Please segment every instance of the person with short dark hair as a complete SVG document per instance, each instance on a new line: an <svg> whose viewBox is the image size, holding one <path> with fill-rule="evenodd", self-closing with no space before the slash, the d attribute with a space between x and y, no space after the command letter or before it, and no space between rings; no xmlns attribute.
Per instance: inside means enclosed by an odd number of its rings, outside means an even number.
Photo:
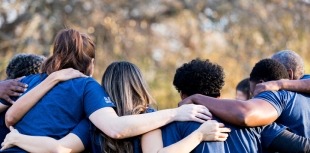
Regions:
<svg viewBox="0 0 310 153"><path fill-rule="evenodd" d="M219 97L220 95L220 91L224 85L224 78L225 76L222 67L216 64L211 63L209 60L202 61L198 59L196 60L192 60L191 62L183 64L183 66L177 69L174 77L173 84L179 92L182 95L186 96L195 94L199 94L208 95L214 97Z"/></svg>
<svg viewBox="0 0 310 153"><path fill-rule="evenodd" d="M236 99L239 100L246 100L250 99L251 95L250 97L250 91L249 78L246 78L242 80L237 84L236 89Z"/></svg>
<svg viewBox="0 0 310 153"><path fill-rule="evenodd" d="M274 54L271 58L279 62L285 66L287 71L289 75L289 80L285 79L271 81L260 83L256 85L255 90L253 94L256 95L264 91L271 91L286 90L293 91L297 92L310 93L310 75L308 74L304 74L304 64L302 59L296 52L289 50L283 50Z"/></svg>
<svg viewBox="0 0 310 153"><path fill-rule="evenodd" d="M219 99L197 94L190 97L182 101L180 104L195 103L205 105L214 115L227 122L242 126L260 126L269 124L273 122L281 124L290 128L292 132L301 136L310 137L310 121L309 123L310 115L310 94L299 93L282 90L275 92L264 92L247 101L224 99ZM285 67L281 64L271 59L264 59L257 63L252 70L250 77L250 86L252 91L257 83L262 82L270 81L274 79L283 79L288 78ZM279 72L280 69L284 72Z"/></svg>
<svg viewBox="0 0 310 153"><path fill-rule="evenodd" d="M225 123L225 126L231 129L229 136L225 142L206 142L196 143L197 147L193 150L182 150L178 151L199 153L210 152L233 152L231 153L240 152L262 152L264 148L269 148L278 149L281 151L288 149L287 151L292 151L297 152L306 148L300 146L309 144L310 140L298 136L286 130L285 126L279 126L274 123L270 125L261 127L249 128L240 127ZM182 99L197 93L211 97L218 98L221 90L224 84L224 72L221 66L210 62L209 60L205 60L195 59L188 63L186 63L176 70L173 83L176 88L179 92ZM174 145L179 141L183 141L182 139L190 135L200 127L200 123L188 122L173 122L161 128L161 133L155 131L150 133L142 138L142 144L145 152L160 152L167 148ZM296 145L280 147L275 145L278 139L287 140L283 142L289 142L296 141L295 143L302 145ZM154 147L154 143L158 143L163 145L158 148ZM219 118L213 117L217 121L222 122ZM293 137L297 139L289 139Z"/></svg>
<svg viewBox="0 0 310 153"><path fill-rule="evenodd" d="M19 77L27 76L33 74L39 73L40 67L43 62L44 62L45 58L46 57L38 55L32 54L27 54L21 53L23 54L16 54L10 61L6 69L7 79L11 79L6 81L7 82L8 81L12 81L12 79L16 79L15 83L20 85L16 86L21 90L25 91L25 84L21 83L17 81ZM6 135L10 132L8 128L6 127L5 122L5 115L6 111L2 110L1 114L0 115L0 142L4 142L3 141ZM12 102L9 97L5 98L1 98L8 102ZM5 81L2 81L0 85L3 88L3 84ZM6 109L9 107L3 106L5 107L1 107L1 108ZM2 89L8 92L9 90L10 89ZM22 93L16 93L19 95ZM1 102L0 105L4 105ZM14 96L16 96L15 93Z"/></svg>
<svg viewBox="0 0 310 153"><path fill-rule="evenodd" d="M10 61L6 69L7 78L9 79L13 79L38 73L40 72L40 68L43 63L46 59L47 58L41 55L31 54L22 53L20 54L16 54Z"/></svg>

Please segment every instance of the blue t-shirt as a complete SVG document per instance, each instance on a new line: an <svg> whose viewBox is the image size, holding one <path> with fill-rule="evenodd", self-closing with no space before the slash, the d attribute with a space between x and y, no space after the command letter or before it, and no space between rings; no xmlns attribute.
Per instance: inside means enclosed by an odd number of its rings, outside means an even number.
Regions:
<svg viewBox="0 0 310 153"><path fill-rule="evenodd" d="M209 152L214 153L220 152L223 153L250 152L249 153L259 152L263 152L263 149L268 147L275 137L277 137L286 128L283 126L279 126L275 124L267 125L269 126L251 128L239 127L232 125L228 123L225 123L225 127L227 127L231 129L229 136L226 141L222 142L208 142L206 141L199 144L192 152L195 153L205 153ZM168 146L177 142L189 135L197 129L198 129L201 123L193 122L173 122L162 128L161 127L162 132L162 136L163 142L164 147Z"/></svg>
<svg viewBox="0 0 310 153"><path fill-rule="evenodd" d="M101 147L104 142L104 138L99 133L99 131L96 131L96 129L94 125L91 125L90 132L90 136L91 152L94 153L100 153L104 152ZM133 152L136 153L142 153L141 142L141 137L139 136L134 137L130 138L133 144ZM148 109L147 107L146 113L151 113L157 111L154 109L149 107Z"/></svg>
<svg viewBox="0 0 310 153"><path fill-rule="evenodd" d="M310 121L309 123L310 117L310 94L298 93L289 91L281 90L276 92L270 91L263 92L255 97L256 98L264 100L270 103L277 111L279 116L275 122L283 125L289 127L290 131L298 135L303 136L310 138Z"/></svg>
<svg viewBox="0 0 310 153"><path fill-rule="evenodd" d="M302 79L310 79L310 75L309 74L304 74L306 75L302 75L304 76L300 78Z"/></svg>
<svg viewBox="0 0 310 153"><path fill-rule="evenodd" d="M0 114L0 143L2 143L6 136L10 131L6 126L5 123L5 115L6 111L2 112Z"/></svg>
<svg viewBox="0 0 310 153"><path fill-rule="evenodd" d="M84 119L70 132L72 133L79 137L82 142L84 146L85 150L89 150L90 148L91 143L90 140L91 134L90 136L90 131L91 123L89 119Z"/></svg>
<svg viewBox="0 0 310 153"><path fill-rule="evenodd" d="M35 136L46 136L51 137L58 140L66 135L71 131L79 124L82 119L87 118L94 112L99 109L106 107L114 107L114 105L111 101L107 94L101 86L92 78L78 78L59 83L47 93L39 101L15 126L18 131L23 134ZM44 80L48 76L45 74L37 74L25 77L21 82L28 84L28 91L37 85ZM5 101L1 103L6 104Z"/></svg>

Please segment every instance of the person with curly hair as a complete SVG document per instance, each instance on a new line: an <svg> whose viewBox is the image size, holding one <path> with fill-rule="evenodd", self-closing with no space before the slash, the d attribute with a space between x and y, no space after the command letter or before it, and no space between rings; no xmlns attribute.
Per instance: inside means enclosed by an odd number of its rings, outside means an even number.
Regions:
<svg viewBox="0 0 310 153"><path fill-rule="evenodd" d="M21 54L16 54L10 61L6 69L7 78L10 79L18 78L23 76L27 76L31 74L35 74L40 72L40 68L43 63L46 59L47 58L41 55L31 54L23 53L19 53Z"/></svg>
<svg viewBox="0 0 310 153"><path fill-rule="evenodd" d="M5 119L8 126L14 125L17 130L27 138L31 137L29 141L22 141L31 145L20 144L13 147L11 143L3 143L2 152L18 151L25 150L32 150L29 152L57 152L59 148L68 152L79 152L83 150L88 146L87 141L89 127L88 122L80 126L81 122L88 119L96 126L99 131L112 139L124 139L136 136L155 129L174 121L189 121L206 122L209 118L210 113L204 106L194 105L187 105L172 109L167 109L145 114L143 112L153 100L146 88L145 82L135 69L133 73L126 65L123 69L114 68L120 73L110 73L112 79L122 79L126 82L112 81L105 79L101 87L92 77L84 77L65 81L61 79L51 79L50 77L54 72L61 71L67 68L73 68L78 70L85 75L90 76L94 73L95 46L92 40L88 36L73 29L64 29L57 34L54 42L53 53L44 63L42 67L42 74L26 77L22 81L31 83L27 92L16 101L8 111ZM134 152L130 149L126 149L127 142L120 148L116 147L116 149L126 150L126 152ZM130 78L124 78L125 73L129 73ZM67 78L71 75L68 74L63 77ZM32 136L41 136L36 139ZM117 105L122 102L124 105ZM73 130L78 126L78 130ZM113 150L113 152L118 152L118 150ZM115 149L115 146L110 147Z"/></svg>
<svg viewBox="0 0 310 153"><path fill-rule="evenodd" d="M21 77L26 76L33 74L39 73L40 67L46 58L43 56L38 55L34 54L27 54L24 53L20 54L16 54L10 61L6 69L7 79L17 79ZM10 132L8 128L6 127L5 122L5 115L6 111L2 110L0 114L0 142L4 142L3 141L6 135ZM0 108L7 109L7 108L8 107L4 106ZM2 89L7 91L10 89L4 88ZM10 102L13 100L8 100L6 101ZM5 99L10 99L9 97ZM23 90L24 92L24 88L22 88ZM0 103L0 105L4 105L2 104ZM18 80L16 83L19 82ZM20 86L17 87L21 88ZM20 94L22 93L17 93Z"/></svg>
<svg viewBox="0 0 310 153"><path fill-rule="evenodd" d="M285 79L270 81L265 82L257 84L253 93L253 95L256 95L264 91L271 91L286 90L293 91L297 92L310 93L310 75L308 74L304 74L304 64L302 59L296 52L289 50L283 50L273 54L271 58L279 62L284 65L289 75L289 80Z"/></svg>
<svg viewBox="0 0 310 153"><path fill-rule="evenodd" d="M281 124L290 128L293 133L310 138L310 124L309 120L310 116L310 95L308 94L292 92L291 91L279 90L281 91L274 92L268 91L260 94L249 100L245 101L229 99L219 99L199 94L196 94L185 99L179 105L193 103L205 105L214 115L225 121L236 125L249 127L267 125L275 122ZM283 79L288 79L289 77L285 67L280 63L272 59L264 59L255 64L250 76L250 88L253 93L255 85L258 83L274 80Z"/></svg>
<svg viewBox="0 0 310 153"><path fill-rule="evenodd" d="M236 99L239 100L247 100L251 98L250 91L249 78L246 78L242 80L237 84L236 89Z"/></svg>
<svg viewBox="0 0 310 153"><path fill-rule="evenodd" d="M169 147L173 147L176 143L184 143L184 146L192 145L192 150L184 150L184 148L179 148L179 152L191 152L195 153L214 152L233 152L231 153L240 152L262 152L264 148L268 148L283 151L283 150L297 152L301 150L307 149L305 146L309 145L310 140L296 135L287 131L284 126L279 126L274 123L270 125L261 127L251 128L246 128L232 125L224 122L225 126L231 129L229 136L225 142L202 142L197 140L189 142L184 140L188 137L195 134L197 129L199 129L201 125L199 123L191 122L173 122L161 128L161 130L152 131L142 137L142 146L145 152L172 152ZM184 99L191 95L198 94L219 98L221 89L224 85L224 72L222 67L207 60L195 59L188 63L186 63L176 70L173 83L180 94L181 98ZM293 144L296 143L296 145L286 146L276 146L279 141ZM213 119L223 123L223 121L215 117ZM221 134L217 137L225 137L225 134ZM154 143L157 144L155 147ZM293 137L296 139L291 139ZM309 151L309 147L307 151Z"/></svg>

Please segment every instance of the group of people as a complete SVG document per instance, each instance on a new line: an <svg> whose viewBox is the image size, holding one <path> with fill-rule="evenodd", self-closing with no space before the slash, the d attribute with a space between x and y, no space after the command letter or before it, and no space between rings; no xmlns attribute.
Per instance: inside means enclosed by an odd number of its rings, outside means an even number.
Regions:
<svg viewBox="0 0 310 153"><path fill-rule="evenodd" d="M8 79L0 82L0 120L0 128L1 152L79 152L112 153L193 152L197 153L210 152L310 152L310 124L308 120L310 116L310 84L309 75L304 75L303 61L299 55L292 51L287 50L278 52L270 58L259 61L254 67L249 77L245 82L249 89L244 91L239 88L244 93L237 93L244 99L220 99L221 90L224 85L224 72L221 66L206 59L194 59L184 64L177 69L173 80L173 84L179 93L182 100L177 108L156 111L154 107L155 101L148 90L146 82L137 66L127 61L114 62L108 66L102 77L101 85L91 77L94 71L95 45L88 36L73 29L64 29L59 32L54 40L52 56L47 59L41 56L29 54L18 54L10 62L7 68Z"/></svg>

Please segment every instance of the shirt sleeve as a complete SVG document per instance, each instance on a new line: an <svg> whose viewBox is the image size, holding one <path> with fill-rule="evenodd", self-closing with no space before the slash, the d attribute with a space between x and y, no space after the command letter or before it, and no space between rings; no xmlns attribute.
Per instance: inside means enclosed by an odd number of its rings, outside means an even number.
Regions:
<svg viewBox="0 0 310 153"><path fill-rule="evenodd" d="M309 74L305 74L301 79L301 80L306 79L310 79L310 75Z"/></svg>
<svg viewBox="0 0 310 153"><path fill-rule="evenodd" d="M88 81L85 87L84 96L84 104L85 112L88 118L93 112L94 112L99 109L106 107L115 107L114 103L111 101L109 96L108 95L100 85L94 80L90 78L91 80Z"/></svg>
<svg viewBox="0 0 310 153"><path fill-rule="evenodd" d="M286 107L288 96L288 92L284 91L285 90L282 90L278 91L269 91L263 92L258 95L255 97L253 98L260 99L261 99L270 103L277 111L279 116Z"/></svg>
<svg viewBox="0 0 310 153"><path fill-rule="evenodd" d="M262 144L264 148L268 148L268 147L275 138L285 130L286 130L286 127L280 124L272 123L272 124L264 126L261 134L261 138Z"/></svg>
<svg viewBox="0 0 310 153"><path fill-rule="evenodd" d="M87 148L89 148L90 144L90 121L88 119L84 119L70 132L78 136L82 142L84 146L85 150Z"/></svg>

